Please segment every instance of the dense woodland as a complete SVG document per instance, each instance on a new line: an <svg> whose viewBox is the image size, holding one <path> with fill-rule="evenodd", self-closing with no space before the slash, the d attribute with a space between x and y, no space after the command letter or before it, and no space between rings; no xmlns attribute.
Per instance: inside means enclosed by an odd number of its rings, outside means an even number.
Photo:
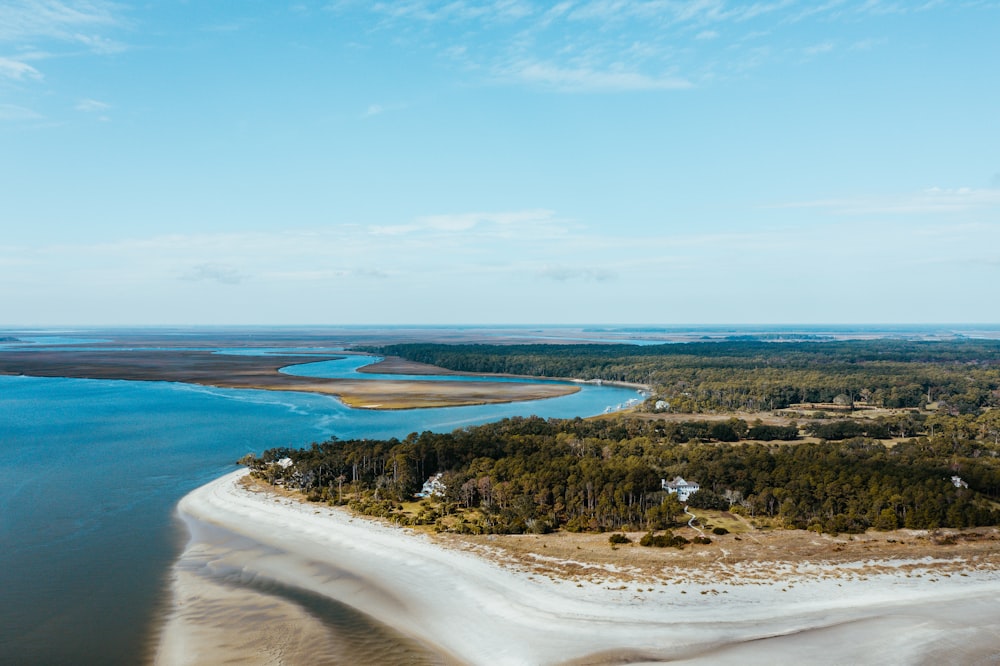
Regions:
<svg viewBox="0 0 1000 666"><path fill-rule="evenodd" d="M543 420L538 418L516 418L445 434L415 433L402 440L332 440L300 450L280 448L242 459L258 477L305 491L312 500L346 504L361 512L476 533L666 529L679 520L682 508L674 496L661 491L660 479L681 475L703 487L689 499L692 507L726 509L779 526L831 532L857 532L869 529L960 527L995 524L1000 520L1000 468L995 431L1000 429L996 410L976 418L936 416L917 425L921 435L889 447L873 438L859 436L840 441L798 442L731 442L770 431L738 419L721 422L674 423L623 416L610 419ZM441 471L445 497L425 501L421 514L402 516L398 503L411 501L425 479ZM955 486L951 477L959 476L969 487ZM788 429L775 431L789 439Z"/></svg>
<svg viewBox="0 0 1000 666"><path fill-rule="evenodd" d="M644 408L692 413L772 410L800 403L833 403L840 416L805 409L799 422L735 418L707 420L631 416L583 420L517 418L445 434L415 433L402 440L328 441L303 450L275 449L243 459L256 476L302 490L313 499L347 504L362 512L464 532L493 533L669 528L682 518L682 505L661 489L660 480L680 475L702 486L689 500L691 507L731 510L761 524L833 532L856 532L872 529L964 527L999 523L1000 512L1000 341L911 342L894 340L777 342L733 341L640 347L628 345L397 345L369 350L462 371L625 381L650 385L654 392ZM424 501L418 513L400 511L428 477L441 473L445 496Z"/></svg>
<svg viewBox="0 0 1000 666"><path fill-rule="evenodd" d="M683 413L775 410L799 403L828 403L838 399L889 408L919 408L932 403L953 414L977 414L983 407L1000 406L1000 340L913 341L881 340L777 342L746 340L641 346L623 344L497 345L402 344L367 349L374 352L432 364L457 371L608 380L645 384L655 388L650 403L663 399L675 410Z"/></svg>

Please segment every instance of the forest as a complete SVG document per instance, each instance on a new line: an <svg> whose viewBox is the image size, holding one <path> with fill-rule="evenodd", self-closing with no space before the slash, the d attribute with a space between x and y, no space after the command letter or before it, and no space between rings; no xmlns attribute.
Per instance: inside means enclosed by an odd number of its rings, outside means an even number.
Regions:
<svg viewBox="0 0 1000 666"><path fill-rule="evenodd" d="M678 523L683 509L675 496L661 490L661 480L679 475L702 485L688 502L693 507L727 510L779 526L834 533L903 528L969 527L999 523L1000 467L997 440L1000 436L1000 411L985 411L977 417L938 415L915 420L915 437L889 445L868 434L848 433L850 418L839 421L841 440L795 441L789 426L777 428L733 418L722 422L669 422L626 415L600 419L546 420L535 417L511 419L447 433L416 432L401 440L331 440L302 449L276 448L241 460L257 478L303 491L310 500L349 505L355 511L461 532L505 533L666 529ZM440 473L444 496L423 500L419 514L403 514L401 505L412 501L426 479ZM770 441L751 441L752 435L779 436Z"/></svg>
<svg viewBox="0 0 1000 666"><path fill-rule="evenodd" d="M838 399L849 404L860 403L881 408L922 408L931 404L952 414L977 414L985 407L1000 407L1000 341L963 339L943 341L875 340L774 342L738 339L721 341L639 346L624 344L575 344L487 345L406 344L365 348L369 352L400 357L463 372L509 374L627 382L648 385L654 390L648 404L663 400L676 412L693 413L744 411L770 411L801 403L830 403Z"/></svg>

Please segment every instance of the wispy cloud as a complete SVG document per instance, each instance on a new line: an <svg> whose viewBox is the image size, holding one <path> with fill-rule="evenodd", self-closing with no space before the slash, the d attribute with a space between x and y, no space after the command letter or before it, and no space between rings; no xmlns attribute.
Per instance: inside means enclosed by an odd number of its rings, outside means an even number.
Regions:
<svg viewBox="0 0 1000 666"><path fill-rule="evenodd" d="M36 68L24 62L15 59L0 57L0 78L4 78L16 80L33 79L42 79L42 74Z"/></svg>
<svg viewBox="0 0 1000 666"><path fill-rule="evenodd" d="M830 41L826 41L821 43L806 47L802 50L805 55L810 57L828 53L834 50L834 44Z"/></svg>
<svg viewBox="0 0 1000 666"><path fill-rule="evenodd" d="M546 209L534 209L521 211L484 213L480 212L455 214L444 214L416 217L416 223L420 227L443 231L464 231L480 225L531 225L548 223L554 220L554 212Z"/></svg>
<svg viewBox="0 0 1000 666"><path fill-rule="evenodd" d="M111 108L109 104L99 101L91 99L82 99L75 105L75 109L82 112L93 113L102 112Z"/></svg>
<svg viewBox="0 0 1000 666"><path fill-rule="evenodd" d="M15 121L38 120L42 118L40 114L28 108L10 104L0 104L0 121Z"/></svg>
<svg viewBox="0 0 1000 666"><path fill-rule="evenodd" d="M803 44L803 34L817 34L802 27L804 23L828 32L835 23L849 23L853 27L887 13L905 14L955 6L942 3L908 3L873 0L832 0L811 4L796 0L759 0L751 3L732 0L569 0L555 4L529 0L407 0L403 2L338 2L331 10L352 13L369 24L369 35L391 35L394 44L404 43L415 49L430 49L444 61L457 65L469 77L488 77L493 82L527 85L558 93L672 91L731 76L743 76L749 69L816 57L843 47L857 52L882 42L874 39L861 40L848 47L829 40ZM976 11L977 7L967 4L960 11ZM748 42L747 33L758 37Z"/></svg>
<svg viewBox="0 0 1000 666"><path fill-rule="evenodd" d="M118 15L122 5L101 0L78 0L74 1L44 0L12 0L0 4L0 42L26 42L46 38L92 45L103 40L98 36L105 30L120 26L122 22Z"/></svg>
<svg viewBox="0 0 1000 666"><path fill-rule="evenodd" d="M849 215L892 214L928 214L961 212L979 208L1000 206L1000 190L994 189L954 188L944 188L935 187L905 195L848 199L828 199L778 204L772 208L809 208L826 210L834 214Z"/></svg>
<svg viewBox="0 0 1000 666"><path fill-rule="evenodd" d="M400 111L406 109L410 105L403 103L390 104L378 103L371 103L361 115L362 119L370 118L392 112Z"/></svg>
<svg viewBox="0 0 1000 666"><path fill-rule="evenodd" d="M182 274L182 280L202 282L212 282L229 285L235 285L240 283L244 280L244 276L238 269L231 265L211 263L204 263L193 266Z"/></svg>
<svg viewBox="0 0 1000 666"><path fill-rule="evenodd" d="M617 276L614 272L603 268L595 267L551 266L545 266L537 272L538 276L543 278L562 282L579 280L603 282L615 279Z"/></svg>
<svg viewBox="0 0 1000 666"><path fill-rule="evenodd" d="M920 274L922 287L932 295L962 295L964 308L989 301L997 264L993 248L1000 246L1000 224L937 218L916 222L907 216L888 216L879 224L855 217L826 218L809 225L796 224L741 232L724 230L687 232L675 227L630 234L576 224L571 235L550 235L549 228L568 224L553 213L508 212L428 216L399 223L415 230L399 236L376 236L362 224L263 232L173 234L100 243L79 242L43 247L24 245L0 247L0 284L28 284L36 297L59 298L72 313L102 306L93 295L113 286L129 307L126 318L185 318L197 310L200 321L233 321L261 311L296 320L313 302L337 302L337 314L356 322L390 311L397 322L417 317L449 321L459 317L543 320L553 315L552 303L559 302L558 313L615 312L626 318L671 307L691 313L704 300L722 304L728 319L740 304L751 300L758 309L760 295L788 289L788 275L809 274L811 284L834 284L849 272L859 280L877 280L894 273ZM33 304L25 301L18 312L33 312ZM787 313L801 315L798 305Z"/></svg>
<svg viewBox="0 0 1000 666"><path fill-rule="evenodd" d="M416 0L399 2L379 2L371 4L373 11L394 19L409 19L429 22L454 21L507 21L519 19L536 14L539 10L533 3L514 0L498 0L491 2L467 2L462 0L441 2Z"/></svg>
<svg viewBox="0 0 1000 666"><path fill-rule="evenodd" d="M692 87L692 82L673 76L652 76L618 66L608 70L600 71L588 68L561 67L552 63L536 62L523 62L501 72L501 76L564 92L606 92L683 89Z"/></svg>
<svg viewBox="0 0 1000 666"><path fill-rule="evenodd" d="M113 32L122 28L124 24L119 13L125 10L124 5L98 0L10 0L0 3L0 48L17 52L16 56L0 56L0 82L4 79L19 81L42 81L44 72L27 61L39 62L55 57L76 56L82 53L99 54L116 53L125 50L126 46L112 37Z"/></svg>
<svg viewBox="0 0 1000 666"><path fill-rule="evenodd" d="M75 40L89 48L89 50L95 53L105 55L119 53L125 51L128 47L123 43L114 39L100 35L76 35Z"/></svg>
<svg viewBox="0 0 1000 666"><path fill-rule="evenodd" d="M544 228L550 232L555 228L562 228L564 223L557 219L553 211L545 209L529 209L531 210L500 212L479 212L429 215L419 216L406 223L393 225L375 225L368 228L370 234L382 236L400 236L419 233L448 234L464 233L476 229L489 232L520 227L532 229L536 232Z"/></svg>

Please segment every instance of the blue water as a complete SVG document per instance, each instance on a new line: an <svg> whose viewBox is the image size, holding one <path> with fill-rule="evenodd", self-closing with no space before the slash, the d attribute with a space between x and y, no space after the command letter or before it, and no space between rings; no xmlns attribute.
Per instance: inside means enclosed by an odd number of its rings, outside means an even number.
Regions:
<svg viewBox="0 0 1000 666"><path fill-rule="evenodd" d="M509 377L482 375L414 375L368 372L358 372L358 369L380 361L381 357L361 356L347 356L339 359L311 362L302 362L280 368L279 372L296 376L321 378L368 379L391 380L473 381L480 380L496 382L544 383L569 383L564 381L522 377ZM258 355L278 355L265 352Z"/></svg>
<svg viewBox="0 0 1000 666"><path fill-rule="evenodd" d="M187 537L174 518L174 505L185 493L235 467L234 462L244 454L276 446L302 446L331 437L402 437L413 431L444 431L516 415L567 417L593 415L637 397L633 390L585 385L578 394L543 401L441 409L397 411L352 410L330 397L300 393L207 388L183 384L0 376L0 647L0 663L132 664L149 656L151 633L162 610L167 573ZM306 372L353 372L355 357Z"/></svg>

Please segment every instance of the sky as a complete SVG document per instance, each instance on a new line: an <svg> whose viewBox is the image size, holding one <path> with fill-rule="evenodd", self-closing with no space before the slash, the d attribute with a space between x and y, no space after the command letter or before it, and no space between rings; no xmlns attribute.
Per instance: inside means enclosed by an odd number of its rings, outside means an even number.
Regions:
<svg viewBox="0 0 1000 666"><path fill-rule="evenodd" d="M396 324L996 323L1000 318L1000 1L732 0L406 0L395 2L0 0L0 326Z"/></svg>

